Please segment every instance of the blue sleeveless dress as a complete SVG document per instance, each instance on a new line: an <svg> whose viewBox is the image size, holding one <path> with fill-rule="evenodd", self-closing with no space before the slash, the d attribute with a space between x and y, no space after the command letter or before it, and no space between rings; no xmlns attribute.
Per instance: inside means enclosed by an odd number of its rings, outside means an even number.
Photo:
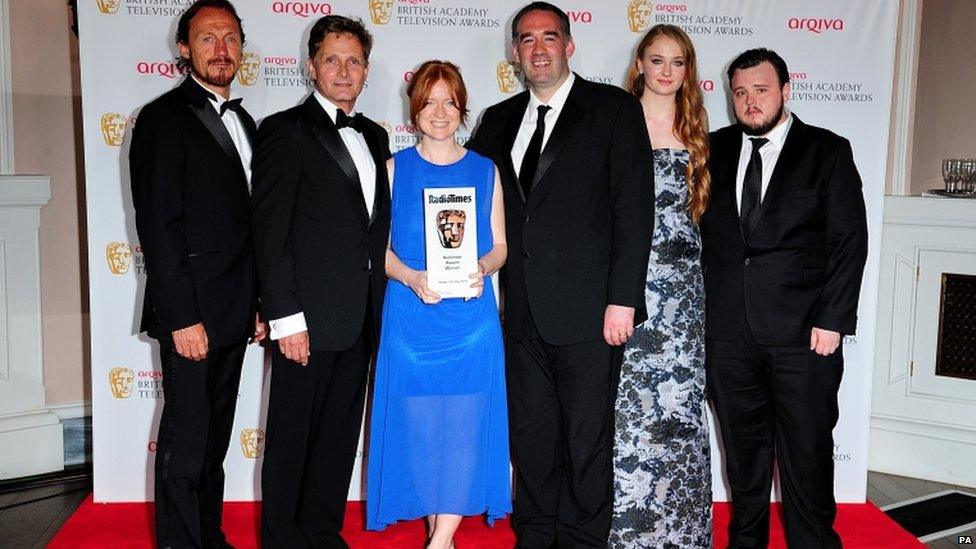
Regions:
<svg viewBox="0 0 976 549"><path fill-rule="evenodd" d="M367 529L379 531L398 520L414 519L432 514L486 515L489 523L511 511L506 396L502 337L495 295L488 279L481 298L466 301L452 297L433 305L424 304L406 285L390 278L386 289L372 403L367 460ZM396 153L392 201L391 247L403 263L414 269L425 269L422 189L437 187L476 187L478 257L490 251L493 245L490 218L495 169L491 161L469 150L461 160L449 165L435 165L422 158L414 147Z"/></svg>

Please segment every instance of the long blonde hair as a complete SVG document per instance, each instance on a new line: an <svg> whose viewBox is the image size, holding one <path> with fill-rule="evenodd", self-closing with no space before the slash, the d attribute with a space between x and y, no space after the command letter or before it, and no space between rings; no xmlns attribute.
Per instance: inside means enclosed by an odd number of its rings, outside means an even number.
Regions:
<svg viewBox="0 0 976 549"><path fill-rule="evenodd" d="M641 97L645 89L644 75L637 70L637 65L647 48L661 36L666 36L678 42L684 56L686 72L684 81L676 96L676 110L673 131L688 149L690 158L687 167L686 177L689 197L687 206L694 222L698 223L708 205L710 193L710 175L707 167L709 155L708 121L699 84L697 62L694 47L689 37L682 29L673 25L659 24L651 28L638 43L628 76L629 91L637 97Z"/></svg>

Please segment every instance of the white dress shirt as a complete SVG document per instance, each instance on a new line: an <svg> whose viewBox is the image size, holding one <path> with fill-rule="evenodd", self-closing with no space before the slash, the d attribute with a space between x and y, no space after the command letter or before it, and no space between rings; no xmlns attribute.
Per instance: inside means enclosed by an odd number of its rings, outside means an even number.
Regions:
<svg viewBox="0 0 976 549"><path fill-rule="evenodd" d="M752 143L749 138L762 137L770 140L759 149L762 162L760 205L764 198L774 169L781 152L793 120L792 114L788 112L787 119L762 136L751 136L744 133L741 146L736 178L736 198L737 210L741 211L741 204L743 185L746 170L752 154Z"/></svg>
<svg viewBox="0 0 976 549"><path fill-rule="evenodd" d="M341 138L355 165L359 175L359 181L366 204L367 213L371 215L373 209L375 196L376 166L363 135L352 128L343 128L338 130ZM288 316L270 321L270 339L275 340L307 330L306 320L303 311ZM323 96L316 90L313 95L335 124L338 107Z"/></svg>
<svg viewBox="0 0 976 549"><path fill-rule="evenodd" d="M349 127L338 130L341 138L354 162L359 175L360 183L365 201L368 215L372 213L375 191L376 167L365 139L362 134ZM316 90L313 94L332 121L336 122L338 107L323 96ZM349 113L350 118L356 113Z"/></svg>
<svg viewBox="0 0 976 549"><path fill-rule="evenodd" d="M226 128L238 152L245 175L249 194L251 191L251 164L252 150L251 145L239 116L235 111L229 109L220 117L220 108L223 103L227 101L224 97L208 89L197 79L195 75L191 75L195 82L211 94L210 102ZM231 99L239 98L240 96L232 92Z"/></svg>
<svg viewBox="0 0 976 549"><path fill-rule="evenodd" d="M566 80L557 90L548 102L543 102L530 90L529 95L530 99L517 134L511 153L512 162L515 169L515 173L519 173L524 155L532 136L535 131L538 117L538 106L547 105L550 109L545 116L545 131L543 136L541 152L543 151L551 135L556 122L564 106L576 77L572 71Z"/></svg>

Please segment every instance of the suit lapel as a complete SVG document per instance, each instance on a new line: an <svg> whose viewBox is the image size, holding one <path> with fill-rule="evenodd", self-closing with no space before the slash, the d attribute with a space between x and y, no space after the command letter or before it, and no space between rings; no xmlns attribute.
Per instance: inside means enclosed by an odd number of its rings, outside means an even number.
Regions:
<svg viewBox="0 0 976 549"><path fill-rule="evenodd" d="M305 100L305 107L310 117L314 123L312 129L313 133L328 154L338 165L350 184L354 185L355 192L360 198L363 208L364 215L368 216L361 186L359 174L354 162L330 116L326 113L313 94Z"/></svg>
<svg viewBox="0 0 976 549"><path fill-rule="evenodd" d="M253 145L253 141L257 131L257 126L250 114L243 109L237 111L238 117L241 121L248 139L249 144Z"/></svg>
<svg viewBox="0 0 976 549"><path fill-rule="evenodd" d="M769 203L778 199L788 181L793 168L797 165L802 149L803 132L805 125L794 115L793 120L782 149L773 169L765 194L761 203L757 221L752 231L745 240L749 240L761 224Z"/></svg>
<svg viewBox="0 0 976 549"><path fill-rule="evenodd" d="M180 86L190 110L214 139L237 170L240 177L246 179L240 155L220 117L209 102L210 93L188 76L184 80ZM248 115L247 119L253 128L254 124Z"/></svg>
<svg viewBox="0 0 976 549"><path fill-rule="evenodd" d="M527 210L537 206L555 183L553 178L545 178L546 173L552 164L572 138L576 128L586 113L586 109L582 106L581 87L585 85L585 81L577 75L566 101L556 121L552 132L540 156L538 167L532 184L530 196L527 205Z"/></svg>
<svg viewBox="0 0 976 549"><path fill-rule="evenodd" d="M518 180L518 176L511 158L511 152L527 108L529 100L529 92L522 93L514 104L510 115L505 122L502 137L503 141L502 168L507 174L506 180L513 182L514 191L521 197L522 203L525 204L525 197L524 192Z"/></svg>
<svg viewBox="0 0 976 549"><path fill-rule="evenodd" d="M241 157L223 122L211 104L209 98L211 94L189 76L186 76L179 88L187 102L187 106L200 122L234 166L241 179L246 185L242 188L247 189L246 183L247 177L244 173L244 167L241 161ZM254 120L248 115L240 117L248 136L249 142L256 131Z"/></svg>
<svg viewBox="0 0 976 549"><path fill-rule="evenodd" d="M369 212L369 223L372 224L383 204L388 194L388 186L385 159L383 159L378 137L374 131L367 129L363 134L375 166L375 187L373 204Z"/></svg>
<svg viewBox="0 0 976 549"><path fill-rule="evenodd" d="M737 203L738 198L736 194L738 162L742 145L742 131L736 131L725 147L715 147L711 154L715 155L715 162L716 170L713 174L713 182L722 181L726 188L724 190L728 206L731 210L732 215L736 220L740 219ZM744 238L741 231L741 224L738 223L740 235Z"/></svg>

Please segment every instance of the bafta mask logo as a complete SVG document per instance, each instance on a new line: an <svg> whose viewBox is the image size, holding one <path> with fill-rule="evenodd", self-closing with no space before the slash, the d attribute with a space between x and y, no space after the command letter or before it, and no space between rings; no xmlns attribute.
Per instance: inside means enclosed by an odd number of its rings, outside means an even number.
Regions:
<svg viewBox="0 0 976 549"><path fill-rule="evenodd" d="M463 241L466 218L466 212L462 210L442 210L438 212L436 219L438 234L441 245L445 248L452 249L460 247Z"/></svg>
<svg viewBox="0 0 976 549"><path fill-rule="evenodd" d="M392 11L394 0L368 0L368 6L371 20L374 24L381 25L385 25L389 23Z"/></svg>
<svg viewBox="0 0 976 549"><path fill-rule="evenodd" d="M496 68L496 74L499 90L504 93L514 93L518 90L519 82L517 66L514 62L507 61L499 62Z"/></svg>
<svg viewBox="0 0 976 549"><path fill-rule="evenodd" d="M631 31L637 33L644 32L648 27L650 22L652 10L652 4L651 0L631 0L628 5L628 10L627 14L628 24Z"/></svg>
<svg viewBox="0 0 976 549"><path fill-rule="evenodd" d="M240 440L243 456L248 459L257 459L262 455L264 447L265 437L265 433L263 429L257 428L246 428L241 431L240 436Z"/></svg>
<svg viewBox="0 0 976 549"><path fill-rule="evenodd" d="M261 57L257 54L250 52L243 52L242 58L237 75L238 82L242 85L247 86L252 86L257 82L261 61Z"/></svg>
<svg viewBox="0 0 976 549"><path fill-rule="evenodd" d="M385 121L379 121L378 123L388 134L392 134L394 129L392 125L389 122Z"/></svg>
<svg viewBox="0 0 976 549"><path fill-rule="evenodd" d="M117 399L125 399L129 398L132 392L134 384L134 372L130 368L124 367L114 367L108 373L109 386L113 397Z"/></svg>
<svg viewBox="0 0 976 549"><path fill-rule="evenodd" d="M120 4L120 0L96 0L96 4L99 11L103 14L115 14L118 10Z"/></svg>
<svg viewBox="0 0 976 549"><path fill-rule="evenodd" d="M132 258L132 253L129 244L122 242L111 242L106 245L106 257L109 268L112 273L118 275L126 275L130 269Z"/></svg>
<svg viewBox="0 0 976 549"><path fill-rule="evenodd" d="M122 146L126 130L127 120L125 116L119 113L106 113L101 116L100 123L101 131L106 145L116 147Z"/></svg>

